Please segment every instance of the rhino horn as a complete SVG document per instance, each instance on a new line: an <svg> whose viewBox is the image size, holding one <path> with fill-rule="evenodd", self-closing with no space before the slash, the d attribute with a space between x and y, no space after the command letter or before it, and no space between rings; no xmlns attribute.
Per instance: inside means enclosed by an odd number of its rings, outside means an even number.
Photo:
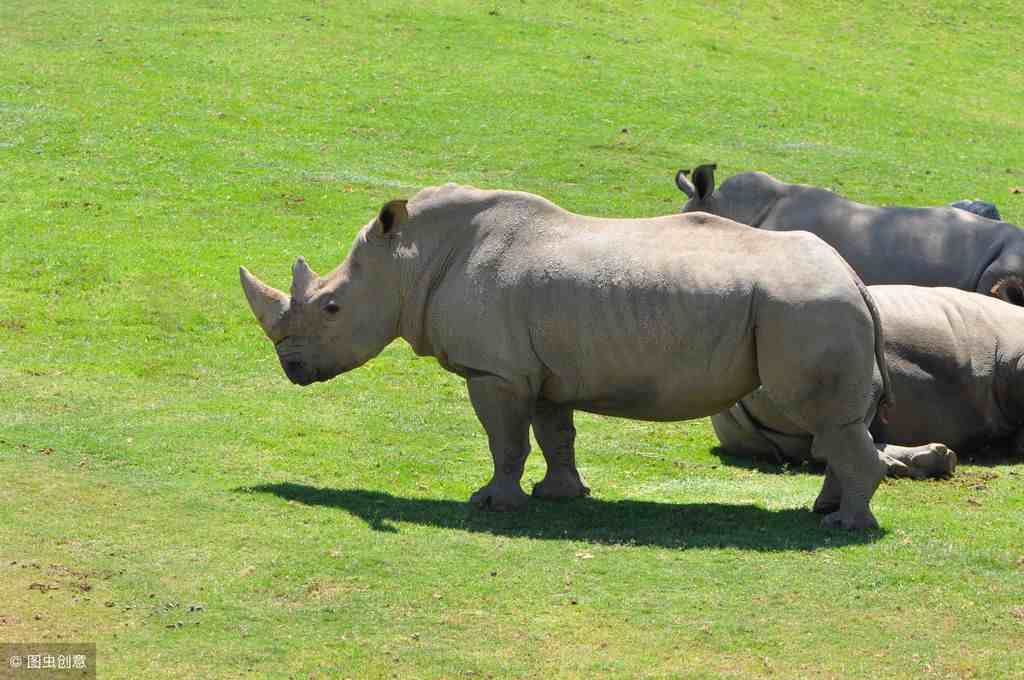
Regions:
<svg viewBox="0 0 1024 680"><path fill-rule="evenodd" d="M252 275L245 267L240 267L240 277L242 286L251 309L265 332L269 335L273 326L289 308L289 298L284 293L265 284Z"/></svg>
<svg viewBox="0 0 1024 680"><path fill-rule="evenodd" d="M318 275L311 269L303 258L299 257L293 267L293 278L291 290L292 299L298 301L302 301L308 294L313 286L314 282L318 279Z"/></svg>

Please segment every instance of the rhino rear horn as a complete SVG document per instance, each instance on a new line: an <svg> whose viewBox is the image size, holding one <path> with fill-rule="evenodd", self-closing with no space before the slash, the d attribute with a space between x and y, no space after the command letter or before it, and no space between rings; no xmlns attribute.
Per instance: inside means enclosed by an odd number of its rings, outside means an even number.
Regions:
<svg viewBox="0 0 1024 680"><path fill-rule="evenodd" d="M296 261L293 267L293 279L291 289L291 293L292 299L299 301L305 299L312 288L314 283L318 278L318 275L311 269L303 258L299 257Z"/></svg>
<svg viewBox="0 0 1024 680"><path fill-rule="evenodd" d="M717 164L703 164L694 169L693 174L693 183L696 190L697 198L703 200L712 194L715 186L714 179L714 172L717 168Z"/></svg>
<svg viewBox="0 0 1024 680"><path fill-rule="evenodd" d="M689 169L680 169L676 174L675 181L678 188L691 199L695 196L695 190L693 184L688 180L687 175L689 175L690 171Z"/></svg>
<svg viewBox="0 0 1024 680"><path fill-rule="evenodd" d="M273 326L289 308L289 299L284 293L265 284L255 277L243 266L240 270L240 278L242 286L251 309L265 332L269 335Z"/></svg>

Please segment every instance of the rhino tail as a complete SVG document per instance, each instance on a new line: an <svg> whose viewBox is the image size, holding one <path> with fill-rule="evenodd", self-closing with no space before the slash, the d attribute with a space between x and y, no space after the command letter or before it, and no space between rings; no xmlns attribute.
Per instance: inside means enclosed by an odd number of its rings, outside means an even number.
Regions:
<svg viewBox="0 0 1024 680"><path fill-rule="evenodd" d="M876 304L867 288L858 276L854 273L854 280L871 314L874 326L874 347L876 359L882 379L882 391L878 405L878 416L883 424L888 422L888 409L892 406L894 399L888 366L885 357L885 344L884 331Z"/></svg>

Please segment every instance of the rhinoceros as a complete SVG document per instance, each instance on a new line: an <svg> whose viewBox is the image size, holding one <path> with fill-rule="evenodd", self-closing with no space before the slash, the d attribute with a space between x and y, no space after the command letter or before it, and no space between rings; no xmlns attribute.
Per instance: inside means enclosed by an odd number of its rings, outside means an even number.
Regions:
<svg viewBox="0 0 1024 680"><path fill-rule="evenodd" d="M892 285L869 287L885 329L885 357L897 400L871 426L890 476L937 477L951 474L956 464L956 452L1009 443L1018 455L1024 450L1024 309L985 296L955 289ZM787 416L766 390L757 390L726 411L712 417L712 424L724 449L739 455L770 457L799 463L813 458L811 434Z"/></svg>
<svg viewBox="0 0 1024 680"><path fill-rule="evenodd" d="M873 372L881 365L882 330L866 287L829 245L807 233L767 233L710 214L672 215L648 219L604 219L573 214L534 194L447 185L422 190L410 200L390 201L361 229L344 261L326 277L315 274L301 257L294 264L290 295L269 287L241 267L241 282L251 309L274 346L285 375L299 386L330 379L370 360L395 338L404 338L418 355L435 357L442 367L465 379L471 403L488 437L494 469L491 480L471 496L472 504L499 510L517 509L528 500L520 486L532 427L547 464L546 476L532 489L534 497L575 497L590 493L575 465L573 411L658 421L693 419L718 412L761 385L814 435L814 451L828 461L824 485L814 505L825 525L860 529L878 526L868 504L885 473L866 427L877 404L889 391L874 387Z"/></svg>
<svg viewBox="0 0 1024 680"><path fill-rule="evenodd" d="M846 259L866 284L909 284L923 286L946 286L991 295L1021 306L1024 302L1024 233L1013 224L986 219L968 211L950 207L904 208L900 207L876 207L853 202L825 189L806 185L785 183L763 172L746 172L734 175L715 188L714 163L696 167L689 182L686 169L676 173L676 185L688 198L682 212L700 211L719 215L760 229L778 231L802 230L814 233L830 244Z"/></svg>

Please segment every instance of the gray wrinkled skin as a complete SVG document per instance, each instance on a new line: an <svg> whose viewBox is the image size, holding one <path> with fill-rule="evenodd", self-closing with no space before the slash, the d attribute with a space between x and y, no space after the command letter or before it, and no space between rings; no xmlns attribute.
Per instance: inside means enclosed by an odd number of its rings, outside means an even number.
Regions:
<svg viewBox="0 0 1024 680"><path fill-rule="evenodd" d="M992 295L1017 305L1024 304L1024 233L1012 224L986 219L967 211L950 207L908 208L870 206L856 203L827 190L805 185L784 183L762 172L746 172L729 177L716 191L714 183L714 165L703 165L694 170L692 184L683 170L676 174L676 184L689 198L682 212L699 211L715 214L765 230L781 231L802 230L816 234L835 248L846 259L866 284L909 284L923 286L945 286Z"/></svg>
<svg viewBox="0 0 1024 680"><path fill-rule="evenodd" d="M408 202L392 201L359 233L346 260L328 276L317 277L300 258L294 269L291 296L268 287L242 268L242 284L253 311L276 348L286 375L298 385L325 380L365 363L400 336L420 355L436 357L442 367L465 378L471 403L488 436L494 467L493 478L470 499L478 506L512 510L527 501L520 485L532 427L547 463L547 474L532 492L542 498L580 496L589 493L575 465L574 410L630 418L667 421L697 418L723 410L760 385L813 435L816 454L828 462L825 484L814 506L828 525L859 529L877 526L868 504L884 473L867 429L880 393L872 378L882 347L881 328L867 290L833 249L809 233L768 233L707 214L673 215L650 219L604 219L572 214L535 195L448 185L423 190Z"/></svg>
<svg viewBox="0 0 1024 680"><path fill-rule="evenodd" d="M962 451L1009 441L1020 456L1024 421L1024 309L981 295L948 288L926 288L910 286L873 286L869 288L878 308L885 331L885 355L897 399L885 412L887 423L878 418L871 426L881 444L879 454L892 476L937 477L951 474L957 458L949 449ZM712 417L712 422L723 448L738 455L775 458L796 463L813 459L811 435L793 422L765 391L760 389L726 411Z"/></svg>

